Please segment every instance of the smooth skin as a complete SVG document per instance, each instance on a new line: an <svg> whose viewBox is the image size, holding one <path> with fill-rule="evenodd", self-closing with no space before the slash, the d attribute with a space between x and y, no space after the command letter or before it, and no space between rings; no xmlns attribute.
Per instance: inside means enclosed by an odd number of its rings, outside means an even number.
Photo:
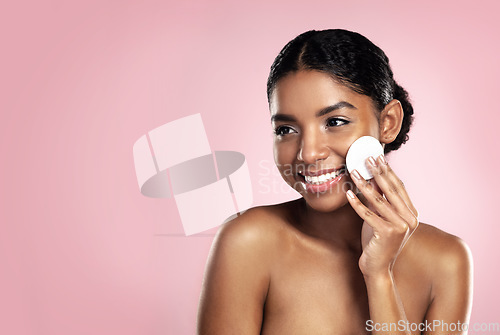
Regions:
<svg viewBox="0 0 500 335"><path fill-rule="evenodd" d="M349 145L360 136L371 135L385 145L395 139L401 127L403 113L400 102L392 99L378 115L370 97L357 93L321 72L301 70L283 77L275 87L270 104L272 121L275 131L274 146L275 162L284 180L303 196L296 200L280 204L253 208L221 226L214 241L208 260L198 314L198 334L209 335L242 334L306 334L460 334L466 332L446 330L444 324L463 324L469 321L472 298L472 259L468 248L463 241L432 226L418 222L418 214L403 184L382 156L366 162L374 177L370 182L345 173L337 184L326 193L316 193L306 190L301 172L343 167ZM422 331L412 328L426 321L443 325ZM411 329L401 329L401 324L409 324Z"/></svg>

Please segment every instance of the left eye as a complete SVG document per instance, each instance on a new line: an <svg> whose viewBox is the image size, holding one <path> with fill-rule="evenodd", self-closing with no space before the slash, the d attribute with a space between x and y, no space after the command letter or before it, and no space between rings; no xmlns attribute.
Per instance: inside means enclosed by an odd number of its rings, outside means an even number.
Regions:
<svg viewBox="0 0 500 335"><path fill-rule="evenodd" d="M326 123L328 127L335 127L344 125L349 123L349 121L339 118L329 118Z"/></svg>

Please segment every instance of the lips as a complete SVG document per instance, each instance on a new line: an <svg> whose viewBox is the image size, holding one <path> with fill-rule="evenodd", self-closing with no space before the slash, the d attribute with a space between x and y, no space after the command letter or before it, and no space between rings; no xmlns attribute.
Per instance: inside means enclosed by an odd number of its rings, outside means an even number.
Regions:
<svg viewBox="0 0 500 335"><path fill-rule="evenodd" d="M335 171L324 173L323 173L316 175L305 175L304 178L306 182L306 183L315 184L321 184L329 181L335 178L343 172L343 171L344 170L340 169Z"/></svg>
<svg viewBox="0 0 500 335"><path fill-rule="evenodd" d="M336 169L323 169L323 170L299 172L298 175L304 180L306 189L307 190L314 193L323 192L327 190L337 183L342 177L344 175L345 169L344 167Z"/></svg>

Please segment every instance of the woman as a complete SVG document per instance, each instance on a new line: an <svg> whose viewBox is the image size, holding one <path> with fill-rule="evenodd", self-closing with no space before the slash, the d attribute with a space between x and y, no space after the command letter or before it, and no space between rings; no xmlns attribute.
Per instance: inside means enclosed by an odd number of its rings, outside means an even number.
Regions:
<svg viewBox="0 0 500 335"><path fill-rule="evenodd" d="M388 59L382 50L359 34L343 30L326 30L303 33L287 44L272 64L267 87L271 118L275 133L274 144L275 161L284 180L302 195L300 199L276 205L253 208L221 227L214 241L208 261L198 315L198 334L205 334L410 334L457 334L466 332L471 307L472 289L471 257L467 247L460 239L429 225L417 221L418 214L401 182L383 156L370 158L366 163L374 178L367 182L354 170L349 174L345 168L345 159L348 148L357 138L367 135L377 138L383 146L385 154L397 149L407 140L413 113L406 91L394 81Z"/></svg>

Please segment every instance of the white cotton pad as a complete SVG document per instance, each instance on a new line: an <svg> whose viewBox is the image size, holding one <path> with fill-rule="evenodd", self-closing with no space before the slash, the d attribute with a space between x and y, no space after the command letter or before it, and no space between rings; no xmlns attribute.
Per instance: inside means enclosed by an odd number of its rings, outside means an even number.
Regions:
<svg viewBox="0 0 500 335"><path fill-rule="evenodd" d="M371 136L363 136L353 142L348 150L346 158L346 165L349 173L356 169L360 173L362 177L366 180L373 178L366 165L366 159L372 156L376 159L379 155L383 154L383 148L379 141L375 138Z"/></svg>

